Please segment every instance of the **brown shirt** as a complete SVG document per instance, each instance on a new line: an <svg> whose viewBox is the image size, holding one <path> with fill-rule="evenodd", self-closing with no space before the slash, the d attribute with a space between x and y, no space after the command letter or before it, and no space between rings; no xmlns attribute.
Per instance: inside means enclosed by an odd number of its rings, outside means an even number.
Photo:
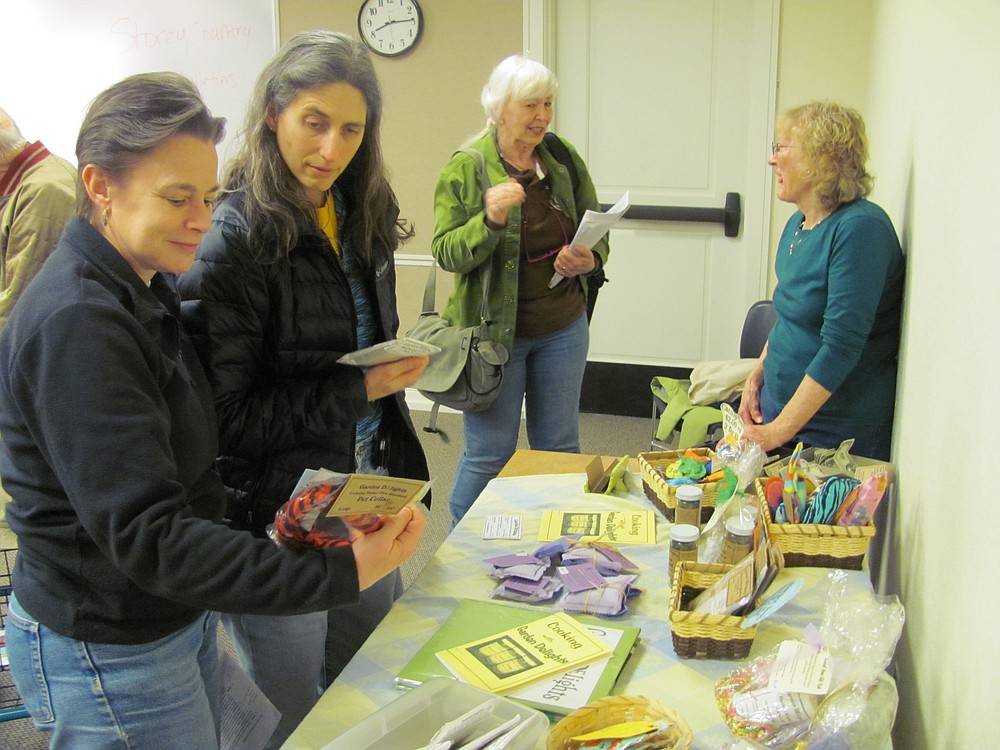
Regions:
<svg viewBox="0 0 1000 750"><path fill-rule="evenodd" d="M540 178L535 169L519 170L503 160L504 166L510 176L517 180L525 189L526 199L521 209L521 251L520 255L516 336L534 338L561 330L585 311L585 301L581 285L576 281L562 281L552 289L547 288L554 272L554 261L559 250L570 242L576 229L572 221L555 203L547 178Z"/></svg>

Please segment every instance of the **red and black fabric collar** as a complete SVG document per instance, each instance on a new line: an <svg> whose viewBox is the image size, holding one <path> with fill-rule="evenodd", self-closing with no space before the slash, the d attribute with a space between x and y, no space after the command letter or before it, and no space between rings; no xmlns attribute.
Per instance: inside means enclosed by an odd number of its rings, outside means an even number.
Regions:
<svg viewBox="0 0 1000 750"><path fill-rule="evenodd" d="M27 171L51 154L39 140L26 146L12 161L6 171L0 179L0 197L6 196L13 192Z"/></svg>

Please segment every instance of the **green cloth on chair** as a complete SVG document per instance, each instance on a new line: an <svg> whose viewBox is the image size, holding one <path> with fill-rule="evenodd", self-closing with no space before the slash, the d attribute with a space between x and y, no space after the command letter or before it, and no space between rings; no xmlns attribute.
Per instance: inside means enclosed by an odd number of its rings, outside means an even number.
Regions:
<svg viewBox="0 0 1000 750"><path fill-rule="evenodd" d="M651 390L654 397L664 402L665 406L659 420L655 434L656 441L665 441L680 422L680 434L677 449L682 450L706 441L710 438L708 430L711 425L721 422L722 414L720 409L707 406L694 405L680 380L659 376L651 380Z"/></svg>

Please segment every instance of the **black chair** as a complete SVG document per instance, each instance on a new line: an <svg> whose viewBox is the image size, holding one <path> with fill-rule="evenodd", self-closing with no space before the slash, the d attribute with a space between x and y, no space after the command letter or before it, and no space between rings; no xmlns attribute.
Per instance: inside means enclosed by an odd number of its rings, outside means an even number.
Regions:
<svg viewBox="0 0 1000 750"><path fill-rule="evenodd" d="M772 300L762 300L754 303L749 309L743 325L740 342L740 359L759 357L766 343L769 334L775 323L776 317Z"/></svg>
<svg viewBox="0 0 1000 750"><path fill-rule="evenodd" d="M751 305L746 315L740 337L739 354L740 359L754 359L760 356L767 341L768 336L774 324L776 317L771 300L760 300ZM655 436L661 414L666 406L662 400L655 397L652 400L652 429L650 445L651 451L672 450L677 446L657 441ZM709 425L707 433L707 442L713 444L722 438L722 421ZM739 394L728 401L736 410L739 401ZM682 421L675 429L674 436L679 434ZM711 405L719 409L723 402L719 402Z"/></svg>

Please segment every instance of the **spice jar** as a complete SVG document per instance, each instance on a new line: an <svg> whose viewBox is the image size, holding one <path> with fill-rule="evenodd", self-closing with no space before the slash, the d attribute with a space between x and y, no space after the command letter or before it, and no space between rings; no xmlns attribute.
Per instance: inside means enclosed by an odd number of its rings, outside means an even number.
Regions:
<svg viewBox="0 0 1000 750"><path fill-rule="evenodd" d="M703 496L703 489L695 485L680 485L675 492L676 505L674 524L685 524L700 527L701 521L701 507Z"/></svg>
<svg viewBox="0 0 1000 750"><path fill-rule="evenodd" d="M752 550L755 525L752 520L740 516L736 516L727 520L725 524L725 533L720 562L724 564L735 565L744 559Z"/></svg>
<svg viewBox="0 0 1000 750"><path fill-rule="evenodd" d="M698 555L697 544L700 534L699 526L686 524L676 524L671 528L670 535L669 558L669 570L671 581L673 580L674 572L677 563L681 561L697 562Z"/></svg>

